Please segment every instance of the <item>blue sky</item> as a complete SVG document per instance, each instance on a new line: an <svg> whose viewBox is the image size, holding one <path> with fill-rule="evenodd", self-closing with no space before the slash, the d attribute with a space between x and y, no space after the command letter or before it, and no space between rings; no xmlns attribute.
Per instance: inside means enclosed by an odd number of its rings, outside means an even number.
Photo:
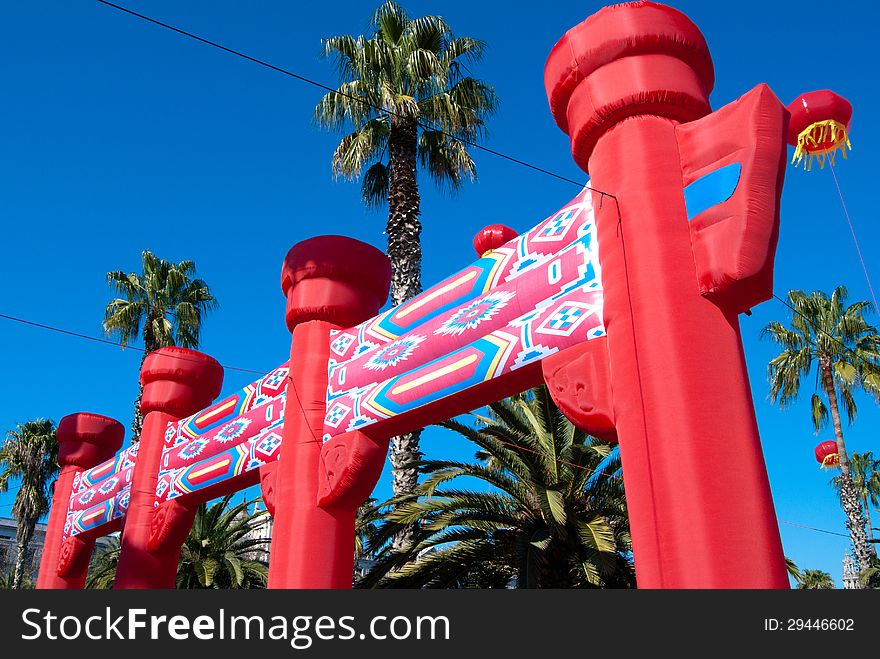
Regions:
<svg viewBox="0 0 880 659"><path fill-rule="evenodd" d="M2 148L0 155L0 312L99 336L103 309L110 296L104 277L108 269L137 270L143 248L169 259L193 258L222 305L205 323L202 349L228 365L267 371L285 359L289 344L278 281L281 259L292 244L318 233L340 233L383 247L383 214L362 209L356 184L332 180L329 161L338 136L313 128L311 114L320 90L139 21L90 0L50 0L40 3L0 3L0 49L3 63ZM875 125L880 93L872 80L878 9L868 3L849 4L845 20L830 17L827 3L742 1L736 4L672 0L702 28L714 56L717 82L711 101L717 109L763 81L786 103L803 91L832 87L854 103L853 152L836 170L869 267L880 278L875 249L880 232L872 199L874 154L880 149ZM502 102L486 145L577 180L585 180L547 109L542 74L545 57L562 33L600 7L600 2L503 2L407 1L410 14L441 13L458 33L486 39L490 49L474 73L494 85ZM57 420L72 411L91 410L129 422L140 354L0 321L0 429L43 415ZM333 66L318 56L321 37L364 31L373 2L302 3L218 0L131 0L127 6L328 84L335 82ZM574 186L477 151L478 181L452 199L423 185L424 283L430 284L473 259L471 236L483 226L497 221L525 231L576 194ZM775 350L757 336L770 319L788 319L786 308L772 300L741 319L748 365L779 520L845 533L843 514L812 454L814 444L832 435L813 436L806 402L782 413L767 400L766 363ZM828 290L844 282L855 299L867 299L868 291L829 171L787 172L775 287L781 296L791 288ZM826 570L839 582L848 539L781 524L785 552L801 566ZM859 417L846 436L851 451L879 450L877 405L861 395ZM428 430L422 448L430 457L470 455L472 448L446 431ZM227 370L225 391L245 385L253 376ZM0 515L9 515L11 495L0 496ZM390 492L386 473L375 494Z"/></svg>

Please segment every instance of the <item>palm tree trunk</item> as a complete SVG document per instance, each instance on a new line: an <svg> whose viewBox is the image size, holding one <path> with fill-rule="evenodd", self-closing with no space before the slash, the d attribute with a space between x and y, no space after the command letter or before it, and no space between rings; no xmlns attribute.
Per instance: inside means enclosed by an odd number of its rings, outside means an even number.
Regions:
<svg viewBox="0 0 880 659"><path fill-rule="evenodd" d="M26 557L27 549L33 536L36 520L19 519L17 531L17 554L14 568L12 589L21 589L24 575L24 566Z"/></svg>
<svg viewBox="0 0 880 659"><path fill-rule="evenodd" d="M867 497L864 497L862 500L863 507L865 514L867 530L868 537L871 542L871 546L874 551L873 552L876 556L876 550L873 543L874 537L871 518L870 514L870 510L869 503Z"/></svg>
<svg viewBox="0 0 880 659"><path fill-rule="evenodd" d="M391 294L393 304L398 305L415 296L421 292L421 256L420 236L422 228L420 221L420 197L416 177L417 151L417 125L415 119L392 117L388 143L390 164L389 190L388 195L389 215L386 229L388 246L387 251L392 267Z"/></svg>
<svg viewBox="0 0 880 659"><path fill-rule="evenodd" d="M151 327L153 319L150 315L145 320L145 326L143 331L144 351L138 372L138 394L134 406L134 412L132 426L132 444L138 442L141 432L143 424L143 416L141 410L141 403L143 395L143 386L140 382L140 375L145 361L148 355L156 350L160 347L154 337Z"/></svg>
<svg viewBox="0 0 880 659"><path fill-rule="evenodd" d="M398 305L421 293L420 198L416 177L417 153L417 119L394 116L391 120L388 143L390 166L388 201L389 211L387 227L387 252L392 266L391 292L392 304ZM392 485L394 497L412 493L418 482L417 470L410 466L421 458L419 447L420 429L391 439L390 458L394 469ZM394 537L393 549L398 552L412 540L414 527L407 527Z"/></svg>
<svg viewBox="0 0 880 659"><path fill-rule="evenodd" d="M865 530L865 516L862 506L862 502L853 482L850 463L844 440L840 415L830 359L826 357L820 357L820 369L823 387L828 398L839 458L841 472L839 494L841 505L847 517L846 523L852 541L855 560L860 571L870 569L872 552Z"/></svg>

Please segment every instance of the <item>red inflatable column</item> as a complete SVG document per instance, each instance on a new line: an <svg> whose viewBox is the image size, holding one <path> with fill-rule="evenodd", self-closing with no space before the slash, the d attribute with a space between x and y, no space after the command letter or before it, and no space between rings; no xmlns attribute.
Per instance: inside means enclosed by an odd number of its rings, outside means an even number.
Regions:
<svg viewBox="0 0 880 659"><path fill-rule="evenodd" d="M787 588L788 582L744 361L737 313L767 294L776 234L772 226L765 235L747 234L749 254L765 264L759 278L727 299L712 298L697 273L689 210L685 205L681 124L710 114L708 96L713 84L713 66L703 36L688 18L676 10L649 2L633 2L604 9L564 35L551 54L545 70L545 83L556 122L569 134L575 161L591 175L591 185L617 197L596 199L599 244L615 424L620 443L638 582L641 588ZM721 135L703 135L694 149L734 143L748 128L743 121ZM741 189L752 184L746 175L759 135L746 134L749 148L741 149ZM768 113L752 120L772 124L775 134L784 135L784 112L767 103ZM757 185L775 191L781 159L778 154ZM715 266L740 247L736 241L714 243ZM728 218L719 216L719 229Z"/></svg>
<svg viewBox="0 0 880 659"><path fill-rule="evenodd" d="M352 588L352 578L356 503L319 506L319 480L322 476L322 437L326 405L331 330L355 325L375 315L387 298L391 268L384 253L359 241L339 236L320 236L297 244L288 253L282 269L282 289L287 298L286 322L292 333L290 365L282 449L275 476L274 495L275 507L269 578L270 588Z"/></svg>
<svg viewBox="0 0 880 659"><path fill-rule="evenodd" d="M187 533L176 534L177 542L166 542L158 549L151 545L152 528L157 521L155 516L156 488L168 424L189 416L208 406L220 392L223 378L223 369L217 361L202 353L179 347L167 347L150 354L144 362L141 373L141 382L144 386L141 407L144 417L137 460L132 479L130 501L122 537L115 589L174 588L181 544ZM191 513L188 520L178 515L177 523L183 526L193 521Z"/></svg>
<svg viewBox="0 0 880 659"><path fill-rule="evenodd" d="M62 418L57 429L60 472L54 486L53 499L42 553L36 588L41 589L80 589L84 587L89 560L94 546L94 540L64 539L64 527L74 480L78 474L111 458L121 447L124 436L124 427L117 421L107 417L89 413L76 413ZM63 563L70 563L63 576L58 573ZM62 558L63 553L69 555L67 559ZM66 550L61 549L66 544Z"/></svg>

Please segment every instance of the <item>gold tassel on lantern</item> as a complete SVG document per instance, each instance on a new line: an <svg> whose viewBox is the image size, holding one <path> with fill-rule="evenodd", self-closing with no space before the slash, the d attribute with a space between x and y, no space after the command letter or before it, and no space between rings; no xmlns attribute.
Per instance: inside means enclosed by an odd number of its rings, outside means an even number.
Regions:
<svg viewBox="0 0 880 659"><path fill-rule="evenodd" d="M806 170L811 170L813 159L817 160L823 169L827 157L833 167L835 155L838 150L842 151L844 159L846 159L846 149L853 150L848 136L846 126L836 120L830 119L813 123L799 133L796 149L791 163L800 166L802 161Z"/></svg>

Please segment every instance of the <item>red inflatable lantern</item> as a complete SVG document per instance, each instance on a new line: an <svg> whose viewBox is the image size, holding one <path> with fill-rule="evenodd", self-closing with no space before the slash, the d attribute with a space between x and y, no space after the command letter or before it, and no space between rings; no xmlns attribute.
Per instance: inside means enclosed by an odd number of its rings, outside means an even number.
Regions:
<svg viewBox="0 0 880 659"><path fill-rule="evenodd" d="M834 467L839 466L839 457L838 448L836 442L832 440L820 442L820 444L815 447L815 455L817 462L819 462L823 468Z"/></svg>
<svg viewBox="0 0 880 659"><path fill-rule="evenodd" d="M796 148L792 161L797 167L803 162L805 169L810 170L814 159L818 161L822 169L827 156L833 166L836 152L840 150L846 159L846 150L852 148L848 137L852 115L852 106L846 99L829 90L819 90L802 94L786 108L791 114L788 137L788 143Z"/></svg>

